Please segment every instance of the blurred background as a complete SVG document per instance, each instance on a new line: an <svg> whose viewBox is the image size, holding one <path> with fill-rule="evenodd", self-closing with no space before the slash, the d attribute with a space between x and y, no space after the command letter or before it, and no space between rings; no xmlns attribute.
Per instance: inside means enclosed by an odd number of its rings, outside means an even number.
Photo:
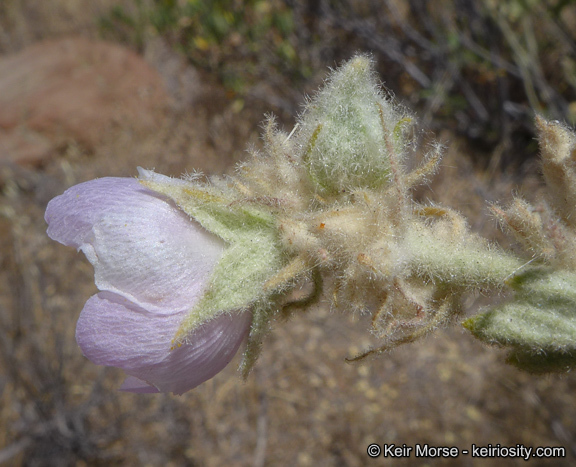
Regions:
<svg viewBox="0 0 576 467"><path fill-rule="evenodd" d="M184 396L123 394L117 391L123 372L95 366L82 356L74 337L75 322L87 298L96 292L92 268L82 255L51 241L45 234L44 210L48 201L72 185L100 176L135 176L137 165L175 176L196 170L209 174L230 172L249 146L260 146L260 123L266 113L274 113L289 132L306 96L319 87L328 70L359 51L373 54L382 81L398 100L417 113L423 142L433 134L448 147L440 175L415 196L448 204L466 213L474 230L507 247L514 248L486 212L486 202L509 200L514 192L534 201L542 191L533 121L535 112L573 125L576 121L576 1L572 0L268 0L45 0L0 0L0 466L120 465L148 466L293 465L384 465L384 459L370 460L365 452L369 443L426 444L469 449L471 445L565 446L568 458L533 461L533 465L573 465L576 448L576 380L574 375L533 376L505 365L503 351L484 347L458 326L360 365L348 365L344 359L372 345L368 318L335 313L324 303L286 323L277 323L254 372L245 383L237 376L238 359L212 380ZM453 465L522 465L522 459L476 460L462 455ZM470 296L469 314L486 302L485 297ZM447 460L429 459L420 465L449 465ZM413 458L395 461L394 465L412 465Z"/></svg>

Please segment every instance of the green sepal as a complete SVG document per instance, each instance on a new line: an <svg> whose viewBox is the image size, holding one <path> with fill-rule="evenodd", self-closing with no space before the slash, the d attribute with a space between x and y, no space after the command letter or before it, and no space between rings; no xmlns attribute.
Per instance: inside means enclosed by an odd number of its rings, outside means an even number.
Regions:
<svg viewBox="0 0 576 467"><path fill-rule="evenodd" d="M273 300L268 300L264 299L257 302L253 305L253 319L247 341L242 360L239 369L242 377L246 380L260 355L262 350L264 337L271 331L271 322L279 308Z"/></svg>
<svg viewBox="0 0 576 467"><path fill-rule="evenodd" d="M532 270L517 276L510 281L510 285L516 290L512 300L494 307L467 320L462 324L476 337L486 343L511 348L507 361L518 367L534 373L567 371L576 365L576 274L568 271L556 271L542 268Z"/></svg>
<svg viewBox="0 0 576 467"><path fill-rule="evenodd" d="M228 245L214 270L208 287L202 298L190 312L178 331L175 341L185 339L186 335L200 324L222 313L247 309L258 300L262 300L271 291L266 291L264 286L267 280L279 271L286 263L278 237L278 230L273 216L264 209L238 199L210 185L197 185L178 183L168 183L146 180L142 182L148 187L171 198L183 210L209 231L224 240Z"/></svg>

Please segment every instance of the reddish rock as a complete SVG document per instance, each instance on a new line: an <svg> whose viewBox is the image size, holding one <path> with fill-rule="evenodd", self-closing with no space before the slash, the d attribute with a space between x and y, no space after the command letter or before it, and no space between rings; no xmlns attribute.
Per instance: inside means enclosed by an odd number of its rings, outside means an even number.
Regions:
<svg viewBox="0 0 576 467"><path fill-rule="evenodd" d="M47 157L57 146L73 140L89 150L93 149L111 129L120 127L136 131L152 131L166 110L169 100L162 79L156 71L134 52L115 44L91 41L83 38L67 38L36 44L16 54L0 58L0 159L20 163L35 163Z"/></svg>

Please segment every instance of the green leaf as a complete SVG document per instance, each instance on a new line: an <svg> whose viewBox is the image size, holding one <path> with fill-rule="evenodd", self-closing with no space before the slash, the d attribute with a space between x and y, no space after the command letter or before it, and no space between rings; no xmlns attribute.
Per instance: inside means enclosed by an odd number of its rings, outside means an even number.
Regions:
<svg viewBox="0 0 576 467"><path fill-rule="evenodd" d="M493 307L487 311L466 320L463 324L473 335L486 343L510 348L508 362L528 371L535 373L566 371L576 365L576 274L568 271L554 271L542 268L533 270L514 278L510 284L516 291L512 300Z"/></svg>
<svg viewBox="0 0 576 467"><path fill-rule="evenodd" d="M520 350L513 350L508 355L506 362L520 369L533 374L560 373L564 373L576 368L576 352L570 352L564 353L558 352L542 353L536 354L529 352L524 352Z"/></svg>
<svg viewBox="0 0 576 467"><path fill-rule="evenodd" d="M446 228L451 224L441 223L434 225L415 223L407 231L403 240L405 249L410 252L410 263L415 271L422 277L435 282L441 282L449 286L469 289L473 288L504 287L506 279L522 266L521 261L491 245L484 239L477 235L468 232L464 234Z"/></svg>

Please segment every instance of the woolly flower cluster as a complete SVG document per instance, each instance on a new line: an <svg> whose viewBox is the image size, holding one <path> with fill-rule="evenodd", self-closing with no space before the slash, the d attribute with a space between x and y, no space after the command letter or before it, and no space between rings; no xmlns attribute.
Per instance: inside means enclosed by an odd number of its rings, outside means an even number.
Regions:
<svg viewBox="0 0 576 467"><path fill-rule="evenodd" d="M411 127L414 118L390 98L377 83L370 57L357 56L332 73L323 88L311 99L291 134L279 130L271 118L265 124L263 151L254 151L233 176L204 179L198 176L174 179L141 168L138 180L106 178L77 185L50 203L46 213L50 237L83 251L94 266L99 293L87 301L78 323L77 340L85 355L95 363L123 368L129 376L122 389L137 392L185 392L213 376L229 362L245 338L246 342L240 369L245 378L255 363L273 322L324 299L333 309L372 314L372 331L383 343L351 359L356 361L418 339L461 314L463 297L471 290L500 291L526 270L523 260L497 248L470 231L464 218L456 211L438 205L415 203L410 189L426 181L437 169L442 156L437 144L414 171L405 169L405 162L413 150ZM556 207L561 218L547 234L525 226L542 223L523 202L499 217L512 226L518 225L526 244L551 268L553 256L566 269L558 280L570 281L571 256L557 244L561 238L572 240L562 229L571 228L572 200L561 195L554 199L566 199L565 205ZM466 323L474 335L488 342L506 345L512 342L509 334L497 337L486 318ZM307 282L310 295L294 300L289 292ZM566 136L564 145L573 156L573 136ZM515 305L533 303L520 293ZM539 262L529 270L544 274ZM563 178L551 169L547 178ZM554 349L570 352L566 345Z"/></svg>

